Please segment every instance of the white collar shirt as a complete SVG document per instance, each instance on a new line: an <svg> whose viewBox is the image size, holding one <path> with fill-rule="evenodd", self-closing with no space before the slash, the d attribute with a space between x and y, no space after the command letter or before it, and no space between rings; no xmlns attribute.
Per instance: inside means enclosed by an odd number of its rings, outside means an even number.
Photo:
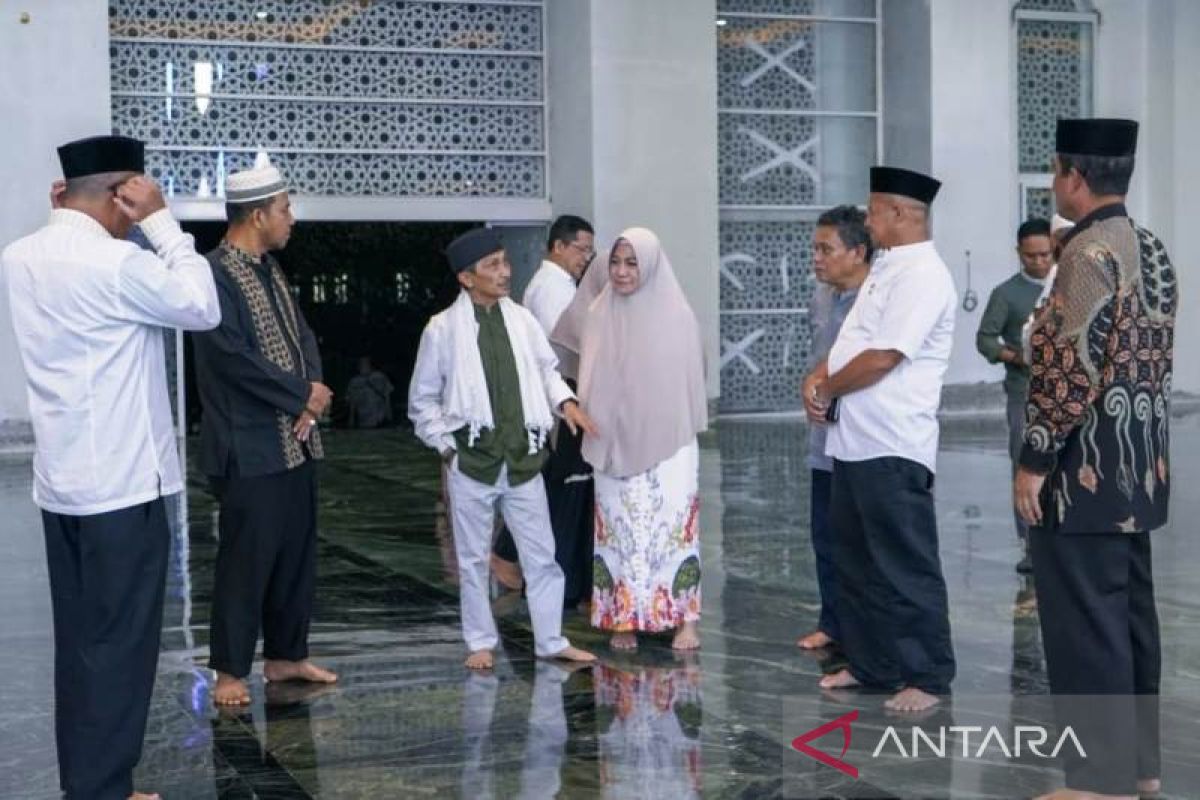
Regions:
<svg viewBox="0 0 1200 800"><path fill-rule="evenodd" d="M18 347L27 378L27 393L35 441L33 499L41 509L71 516L93 515L138 505L182 490L183 484L166 378L164 327L205 330L220 324L220 309L210 266L165 208L149 216L139 224L155 253L113 237L94 219L75 210L57 209L44 227L6 247L0 260Z"/></svg>
<svg viewBox="0 0 1200 800"><path fill-rule="evenodd" d="M549 337L562 314L570 304L575 294L577 286L572 276L559 265L549 260L543 260L539 269L526 287L523 297L522 304L533 314L548 337Z"/></svg>
<svg viewBox="0 0 1200 800"><path fill-rule="evenodd" d="M935 472L939 433L937 416L943 381L951 353L957 296L951 275L930 240L884 250L873 266L829 353L827 367L832 376L866 350L894 350L904 355L900 363L873 385L839 398L838 421L829 426L825 453L840 461L861 461L885 457L897 457L915 461Z"/></svg>

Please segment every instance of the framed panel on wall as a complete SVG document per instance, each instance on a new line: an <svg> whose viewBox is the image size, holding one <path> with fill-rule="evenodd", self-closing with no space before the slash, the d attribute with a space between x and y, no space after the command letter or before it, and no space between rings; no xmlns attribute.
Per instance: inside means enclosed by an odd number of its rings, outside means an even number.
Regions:
<svg viewBox="0 0 1200 800"><path fill-rule="evenodd" d="M880 6L876 0L721 0L717 3L720 335L721 411L726 414L792 411L801 408L798 386L809 365L812 234L818 215L836 204L863 202L867 195L869 169L881 152Z"/></svg>
<svg viewBox="0 0 1200 800"><path fill-rule="evenodd" d="M1095 105L1095 54L1099 17L1086 0L1021 0L1014 7L1014 95L1019 169L1018 183L1021 220L1033 216L1051 216L1054 212L1051 186L1055 131L1057 119L1092 116Z"/></svg>

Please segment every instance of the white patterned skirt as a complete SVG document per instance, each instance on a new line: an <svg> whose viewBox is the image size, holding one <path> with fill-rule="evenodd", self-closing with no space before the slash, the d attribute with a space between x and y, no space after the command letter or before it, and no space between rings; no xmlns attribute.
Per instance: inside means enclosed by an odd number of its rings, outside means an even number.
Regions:
<svg viewBox="0 0 1200 800"><path fill-rule="evenodd" d="M595 526L594 585L591 609L591 624L603 630L656 632L677 628L682 622L699 620L701 600L699 544L698 445L694 439L670 458L636 476L617 478L595 471Z"/></svg>

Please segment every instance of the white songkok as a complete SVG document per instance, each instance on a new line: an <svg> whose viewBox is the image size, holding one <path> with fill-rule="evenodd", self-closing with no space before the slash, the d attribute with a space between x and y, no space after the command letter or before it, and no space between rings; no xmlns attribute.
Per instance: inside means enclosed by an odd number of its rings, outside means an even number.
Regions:
<svg viewBox="0 0 1200 800"><path fill-rule="evenodd" d="M279 170L271 164L267 153L259 151L252 168L230 174L226 179L225 190L226 203L241 204L261 200L289 190Z"/></svg>
<svg viewBox="0 0 1200 800"><path fill-rule="evenodd" d="M1074 227L1075 223L1056 213L1055 213L1051 220L1051 234L1057 234L1061 231L1069 229Z"/></svg>

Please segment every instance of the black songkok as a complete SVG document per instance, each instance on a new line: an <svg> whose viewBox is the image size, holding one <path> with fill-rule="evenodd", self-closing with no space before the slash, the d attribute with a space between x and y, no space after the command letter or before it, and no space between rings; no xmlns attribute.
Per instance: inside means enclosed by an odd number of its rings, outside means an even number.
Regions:
<svg viewBox="0 0 1200 800"><path fill-rule="evenodd" d="M64 178L68 180L96 174L114 172L144 172L144 144L139 140L125 136L103 135L73 141L58 147L58 153Z"/></svg>
<svg viewBox="0 0 1200 800"><path fill-rule="evenodd" d="M932 202L939 190L941 184L938 180L920 173L895 167L877 166L870 169L870 192L875 193L892 194L912 198L928 205Z"/></svg>
<svg viewBox="0 0 1200 800"><path fill-rule="evenodd" d="M1091 118L1093 119L1059 119L1057 123L1055 143L1056 152L1065 154L1110 157L1130 156L1135 155L1138 131L1138 123L1132 120Z"/></svg>
<svg viewBox="0 0 1200 800"><path fill-rule="evenodd" d="M452 271L456 274L470 268L481 259L504 248L499 236L493 229L480 227L470 230L453 240L447 247L445 251Z"/></svg>

